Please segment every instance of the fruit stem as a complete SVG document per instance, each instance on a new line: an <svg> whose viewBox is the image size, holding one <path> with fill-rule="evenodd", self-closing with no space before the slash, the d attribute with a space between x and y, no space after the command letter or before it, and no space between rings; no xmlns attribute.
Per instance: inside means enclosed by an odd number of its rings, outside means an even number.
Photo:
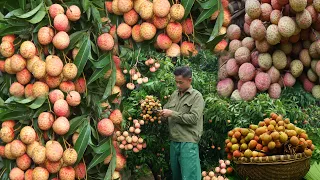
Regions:
<svg viewBox="0 0 320 180"><path fill-rule="evenodd" d="M63 56L64 56L65 63L67 63L66 59L68 59L68 62L71 63L71 59L66 56L65 52L63 52Z"/></svg>
<svg viewBox="0 0 320 180"><path fill-rule="evenodd" d="M67 146L65 138L63 136L63 140L65 148L67 149ZM70 147L70 146L69 145L69 147Z"/></svg>
<svg viewBox="0 0 320 180"><path fill-rule="evenodd" d="M47 97L48 104L49 108L49 111L52 112L52 110L49 98Z"/></svg>
<svg viewBox="0 0 320 180"><path fill-rule="evenodd" d="M0 175L1 178L6 170L6 168L4 168Z"/></svg>
<svg viewBox="0 0 320 180"><path fill-rule="evenodd" d="M86 78L84 73L82 72L85 83L86 82ZM88 95L88 90L86 85L86 90L85 91L87 97Z"/></svg>
<svg viewBox="0 0 320 180"><path fill-rule="evenodd" d="M49 14L47 6L45 4L44 2L44 4L46 11L47 16L48 14L49 23L50 27L54 27L52 25L51 19L49 18L51 18Z"/></svg>

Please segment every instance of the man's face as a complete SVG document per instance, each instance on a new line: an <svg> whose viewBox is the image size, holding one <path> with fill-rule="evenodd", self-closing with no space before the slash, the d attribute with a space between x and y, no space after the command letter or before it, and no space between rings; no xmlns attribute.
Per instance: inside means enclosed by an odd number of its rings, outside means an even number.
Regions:
<svg viewBox="0 0 320 180"><path fill-rule="evenodd" d="M181 75L177 76L175 76L176 85L179 91L183 92L185 91L191 86L192 78L188 78L188 77L185 78Z"/></svg>

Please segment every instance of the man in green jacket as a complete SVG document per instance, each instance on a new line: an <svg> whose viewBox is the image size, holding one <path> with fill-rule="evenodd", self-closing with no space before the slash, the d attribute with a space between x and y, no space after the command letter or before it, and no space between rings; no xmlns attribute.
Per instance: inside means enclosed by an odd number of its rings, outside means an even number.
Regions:
<svg viewBox="0 0 320 180"><path fill-rule="evenodd" d="M202 95L199 91L193 89L191 85L192 81L192 70L188 67L179 67L174 72L177 89L170 97L169 101L165 104L161 113L163 117L167 118L169 126L169 136L171 141L170 146L170 161L173 174L173 180L201 180L201 169L200 164L198 143L201 137L203 129L203 111L205 104Z"/></svg>

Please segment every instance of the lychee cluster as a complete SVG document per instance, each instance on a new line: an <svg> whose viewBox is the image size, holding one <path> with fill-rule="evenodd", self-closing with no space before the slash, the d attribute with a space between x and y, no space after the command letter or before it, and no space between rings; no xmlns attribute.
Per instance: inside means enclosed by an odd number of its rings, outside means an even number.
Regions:
<svg viewBox="0 0 320 180"><path fill-rule="evenodd" d="M141 131L140 127L144 124L144 121L142 120L139 121L135 119L134 121L133 119L134 126L132 126L129 128L129 132L127 131L122 131L124 132L118 131L116 132L117 140L119 143L119 148L122 149L127 150L131 150L136 153L137 153L142 150L142 149L147 147L147 145L143 138L139 136L139 135Z"/></svg>
<svg viewBox="0 0 320 180"><path fill-rule="evenodd" d="M149 95L150 96L146 96L146 98L140 102L140 107L142 111L142 112L140 115L144 121L145 120L147 124L150 120L151 123L155 121L158 121L159 125L161 122L161 117L159 114L159 112L162 108L162 106L159 100L157 100L155 96Z"/></svg>
<svg viewBox="0 0 320 180"><path fill-rule="evenodd" d="M114 40L117 37L125 40L131 38L138 43L145 41L148 41L154 38L156 39L154 46L160 51L165 51L168 57L176 57L182 55L187 57L196 55L198 52L193 43L187 41L183 41L183 33L187 36L193 33L193 21L189 18L183 20L185 13L184 7L180 4L173 4L172 6L168 0L156 1L151 2L146 0L132 1L134 0L115 0L111 1L106 1L105 4L106 10L110 13L123 16L123 22L116 27L115 26L110 29L109 33L103 33L98 38L98 45L100 49L105 51L112 50L115 44ZM165 29L165 33L161 33L157 35L157 30L162 30ZM138 21L142 18L142 22Z"/></svg>
<svg viewBox="0 0 320 180"><path fill-rule="evenodd" d="M48 140L45 145L43 145L33 127L29 126L25 126L20 130L19 139L14 139L15 137L13 129L16 123L12 120L7 120L2 123L0 133L1 140L7 144L3 145L0 145L0 157L16 161L16 167L10 170L9 177L11 179L49 179L50 174L57 174L60 179L76 179L74 178L84 179L86 175L86 167L84 163L80 163L73 167L78 157L76 150L70 147L64 150L62 146L58 141L52 140ZM53 119L48 118L49 125ZM41 129L44 126L42 120ZM44 113L42 117L47 116Z"/></svg>
<svg viewBox="0 0 320 180"><path fill-rule="evenodd" d="M219 50L223 50L228 46L228 52L224 55L220 57L219 81L217 85L218 92L221 96L228 97L238 100L252 100L258 92L268 92L269 96L275 99L280 98L282 87L292 87L297 81L297 79L301 81L305 90L311 93L316 98L320 98L320 86L318 81L320 74L320 64L319 60L320 54L320 49L319 42L317 38L320 30L318 14L319 10L318 4L311 1L304 0L298 1L269 1L247 0L245 6L245 21L243 31L237 24L232 24L227 28L226 33L227 39L224 40L225 46Z"/></svg>
<svg viewBox="0 0 320 180"><path fill-rule="evenodd" d="M219 166L215 167L213 170L209 171L203 171L202 174L203 180L228 180L228 177L227 179L226 174L231 174L233 172L233 168L230 165L230 161L228 160L219 160Z"/></svg>

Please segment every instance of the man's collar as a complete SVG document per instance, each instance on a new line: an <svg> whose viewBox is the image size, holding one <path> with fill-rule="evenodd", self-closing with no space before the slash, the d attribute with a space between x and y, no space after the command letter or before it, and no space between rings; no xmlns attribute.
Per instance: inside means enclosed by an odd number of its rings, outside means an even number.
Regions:
<svg viewBox="0 0 320 180"><path fill-rule="evenodd" d="M191 94L191 92L193 89L193 87L191 86L183 93L187 93ZM179 96L181 92L179 90L178 92Z"/></svg>

